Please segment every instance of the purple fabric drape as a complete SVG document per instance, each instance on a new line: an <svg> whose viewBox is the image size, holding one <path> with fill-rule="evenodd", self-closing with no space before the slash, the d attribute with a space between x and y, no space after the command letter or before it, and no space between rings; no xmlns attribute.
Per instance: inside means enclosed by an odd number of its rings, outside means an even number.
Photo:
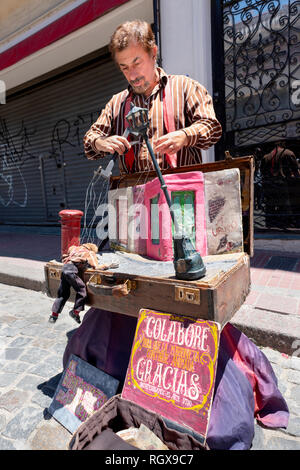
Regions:
<svg viewBox="0 0 300 470"><path fill-rule="evenodd" d="M254 417L265 426L273 428L287 427L289 414L287 405L277 386L277 380L270 363L266 357L251 340L232 325L228 323L223 329L221 334L214 395L207 435L207 443L210 449L245 450L250 448L254 435ZM74 354L84 360L116 378L120 381L120 392L125 378L136 327L137 318L98 309L91 308L85 315L82 323L68 343L63 358L64 368L70 355Z"/></svg>

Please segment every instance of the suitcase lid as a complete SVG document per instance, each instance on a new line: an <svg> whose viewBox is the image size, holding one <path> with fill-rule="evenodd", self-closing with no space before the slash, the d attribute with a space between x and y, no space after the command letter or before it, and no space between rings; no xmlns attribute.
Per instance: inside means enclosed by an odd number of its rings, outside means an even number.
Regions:
<svg viewBox="0 0 300 470"><path fill-rule="evenodd" d="M217 171L226 169L237 168L240 170L241 192L243 227L244 251L252 257L254 252L253 206L254 196L253 198L254 188L253 184L254 178L254 156L237 157L233 158L227 150L225 153L226 157L224 160L188 166L172 169L162 170L163 175L196 171L200 171L204 173ZM116 176L111 176L111 180L110 189L114 189L142 184L157 177L155 170L151 171L131 174L127 174Z"/></svg>

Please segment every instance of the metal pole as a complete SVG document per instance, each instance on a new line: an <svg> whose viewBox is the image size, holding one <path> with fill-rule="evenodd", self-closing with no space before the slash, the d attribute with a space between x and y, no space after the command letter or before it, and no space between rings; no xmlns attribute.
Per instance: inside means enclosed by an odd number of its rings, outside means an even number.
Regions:
<svg viewBox="0 0 300 470"><path fill-rule="evenodd" d="M177 235L179 232L179 226L172 207L172 203L167 189L167 186L164 180L155 156L151 145L150 144L148 137L146 133L143 133L143 137L145 141L157 174L161 184L161 189L163 190L167 203L169 207L172 220L174 224L175 232Z"/></svg>

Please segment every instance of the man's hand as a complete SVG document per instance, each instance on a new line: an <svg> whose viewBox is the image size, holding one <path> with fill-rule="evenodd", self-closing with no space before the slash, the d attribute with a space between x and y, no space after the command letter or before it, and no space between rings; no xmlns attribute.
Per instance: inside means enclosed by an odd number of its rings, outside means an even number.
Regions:
<svg viewBox="0 0 300 470"><path fill-rule="evenodd" d="M163 153L172 154L176 153L182 148L188 144L188 140L187 136L184 131L180 130L179 131L175 131L167 134L157 139L153 143L153 148L155 152L163 154Z"/></svg>
<svg viewBox="0 0 300 470"><path fill-rule="evenodd" d="M126 137L114 135L116 136L104 137L100 137L95 140L95 146L97 150L112 154L116 152L120 155L122 155L128 150L132 147L131 146L127 139L125 138Z"/></svg>

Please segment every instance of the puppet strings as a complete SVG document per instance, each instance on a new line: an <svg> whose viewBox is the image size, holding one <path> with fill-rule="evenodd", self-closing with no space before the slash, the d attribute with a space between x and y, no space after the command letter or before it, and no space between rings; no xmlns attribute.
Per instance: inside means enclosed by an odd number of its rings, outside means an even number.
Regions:
<svg viewBox="0 0 300 470"><path fill-rule="evenodd" d="M84 214L84 220L83 229L81 237L81 243L94 243L96 238L94 226L97 215L97 211L98 207L104 203L108 193L109 187L109 180L100 175L101 166L95 171L93 176L87 188L85 197ZM92 211L93 216L88 223L88 219L89 211ZM100 184L100 187L97 191L97 184ZM97 199L97 193L99 190L98 197Z"/></svg>
<svg viewBox="0 0 300 470"><path fill-rule="evenodd" d="M101 246L108 237L101 239L99 238L95 229L96 221L97 217L102 216L105 214L99 215L99 207L108 202L108 192L111 188L111 184L109 180L101 175L101 165L95 172L86 190L84 210L84 222L81 237L81 243L94 243ZM149 172L152 170L149 168L146 172L141 172L135 184L137 186L143 184L147 181ZM143 194L139 194L135 203L137 207L143 203ZM94 216L88 221L88 212L92 210ZM101 185L99 189L97 189L97 185Z"/></svg>

